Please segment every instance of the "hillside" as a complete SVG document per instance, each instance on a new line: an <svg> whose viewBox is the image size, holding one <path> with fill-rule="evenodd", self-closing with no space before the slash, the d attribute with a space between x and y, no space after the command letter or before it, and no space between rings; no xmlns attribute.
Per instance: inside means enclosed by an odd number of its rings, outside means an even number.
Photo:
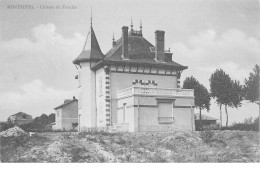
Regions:
<svg viewBox="0 0 260 169"><path fill-rule="evenodd" d="M111 133L92 131L91 132L73 133L40 133L34 136L23 139L23 141L13 140L11 142L6 140L6 138L1 137L1 161L4 162L86 162L133 162L137 163L142 162L259 162L259 153L258 149L259 137L259 133L255 132L229 131L213 131L214 135L211 140L206 144L201 137L199 132L193 133L185 131L176 131L169 133L156 132L156 133L147 132L137 133Z"/></svg>

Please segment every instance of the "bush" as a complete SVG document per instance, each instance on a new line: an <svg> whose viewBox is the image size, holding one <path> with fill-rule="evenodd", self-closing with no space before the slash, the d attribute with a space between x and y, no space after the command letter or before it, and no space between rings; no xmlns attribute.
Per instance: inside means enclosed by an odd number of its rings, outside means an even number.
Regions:
<svg viewBox="0 0 260 169"><path fill-rule="evenodd" d="M0 122L0 132L4 131L15 126L14 124L8 121L9 122Z"/></svg>
<svg viewBox="0 0 260 169"><path fill-rule="evenodd" d="M226 145L227 147L227 143L226 143L224 138L222 134L218 133L220 134L214 134L213 138L210 140L213 142L221 143L221 145L225 147Z"/></svg>
<svg viewBox="0 0 260 169"><path fill-rule="evenodd" d="M239 123L233 123L231 126L227 127L223 127L222 130L233 130L248 131L259 131L259 117L258 117L253 120L252 117L250 118L248 118L243 121L245 122Z"/></svg>
<svg viewBox="0 0 260 169"><path fill-rule="evenodd" d="M213 130L213 129L215 129L210 126L206 126L202 128L202 131L200 131L200 136L202 140L206 143L209 143L213 141L213 137L215 134Z"/></svg>
<svg viewBox="0 0 260 169"><path fill-rule="evenodd" d="M81 138L83 138L88 135L95 135L110 136L114 136L118 134L119 133L111 133L106 131L102 129L96 128L91 128L87 129L78 133L78 137Z"/></svg>

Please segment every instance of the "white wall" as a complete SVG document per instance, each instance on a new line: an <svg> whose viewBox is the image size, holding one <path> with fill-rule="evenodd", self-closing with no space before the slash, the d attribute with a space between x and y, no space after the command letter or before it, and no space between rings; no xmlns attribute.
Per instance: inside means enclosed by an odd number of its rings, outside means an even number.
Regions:
<svg viewBox="0 0 260 169"><path fill-rule="evenodd" d="M80 64L81 68L79 68L79 75L78 79L80 84L80 92L79 103L80 127L81 129L93 127L96 127L96 97L95 90L96 92L95 83L95 72L91 71L90 68L90 62L83 62L81 63Z"/></svg>
<svg viewBox="0 0 260 169"><path fill-rule="evenodd" d="M145 81L149 80L153 80L157 82L157 87L162 88L177 88L177 77L175 76L168 76L158 75L140 74L120 73L115 72L111 72L110 75L110 82L111 90L110 88L111 93L112 111L112 121L113 123L117 123L117 113L116 115L117 109L117 91L127 88L132 86L132 82L136 79Z"/></svg>
<svg viewBox="0 0 260 169"><path fill-rule="evenodd" d="M62 116L62 110L61 109L57 109L55 113L55 124L54 129L62 129L62 124L61 126L62 120L61 121Z"/></svg>
<svg viewBox="0 0 260 169"><path fill-rule="evenodd" d="M174 117L174 122L167 124L158 124L158 117L160 114L159 106L156 100L155 96L133 96L124 98L118 100L118 108L117 112L118 116L118 123L124 122L122 121L123 115L122 117L123 111L123 104L127 104L126 115L126 123L129 123L129 132L138 131L154 131L173 130L177 128L187 129L190 130L194 129L194 119L192 118L194 113L190 106L193 105L194 107L194 98L189 98L171 97L171 99L175 99L175 101L166 106L169 114L161 115L167 117ZM134 105L140 105L140 107L134 107ZM161 104L165 103L158 103Z"/></svg>

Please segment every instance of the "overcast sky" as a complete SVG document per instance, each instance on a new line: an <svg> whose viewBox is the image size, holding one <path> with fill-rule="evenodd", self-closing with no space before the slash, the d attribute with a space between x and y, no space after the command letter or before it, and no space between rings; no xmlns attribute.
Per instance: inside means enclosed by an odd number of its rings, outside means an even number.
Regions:
<svg viewBox="0 0 260 169"><path fill-rule="evenodd" d="M135 29L139 29L140 20L142 20L144 37L154 45L154 30L165 30L165 47L173 52L173 60L188 67L182 74L181 81L192 75L209 89L209 78L212 72L218 68L222 68L234 79L240 80L242 84L253 68L255 64L260 63L260 0L254 0L148 0L112 0L97 0L93 1L81 0L0 0L0 120L4 121L12 114L22 111L36 117L43 113L49 114L54 112L53 108L59 105L67 98L77 97L77 82L74 78L77 72L72 62L81 52L90 24L90 11L92 2L93 14L93 27L102 50L104 54L111 48L113 32L116 39L121 38L121 26L129 26L132 17ZM242 106L238 109L228 109L230 113L230 122L241 121L247 117L256 117L259 109L257 105L244 101ZM211 111L203 113L219 119L219 110L216 104L212 101ZM10 9L7 5L20 5L18 4L33 5L35 9ZM63 5L72 6L77 9L63 9ZM40 9L47 6L55 9ZM57 5L62 9L56 9Z"/></svg>

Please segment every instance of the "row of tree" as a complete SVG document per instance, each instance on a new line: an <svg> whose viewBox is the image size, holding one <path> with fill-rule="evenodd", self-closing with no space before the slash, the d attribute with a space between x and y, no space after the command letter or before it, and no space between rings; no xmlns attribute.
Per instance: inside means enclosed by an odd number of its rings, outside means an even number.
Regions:
<svg viewBox="0 0 260 169"><path fill-rule="evenodd" d="M54 122L55 122L55 114L51 113L49 116L45 114L42 114L41 116L34 118L34 120L32 122L24 124L19 125L23 130L30 131L43 131L50 128L50 124ZM10 128L15 126L15 124L9 119L5 122L0 122L0 131L4 131Z"/></svg>
<svg viewBox="0 0 260 169"><path fill-rule="evenodd" d="M211 76L209 80L210 82L210 93L207 89L203 84L201 84L198 80L192 76L185 79L183 83L183 89L194 89L195 103L195 107L199 109L200 115L200 121L201 119L201 110L203 109L210 110L210 102L211 98L214 98L219 106L220 110L220 127L222 127L222 106L226 107L225 108L226 116L226 126L228 126L228 114L227 107L233 107L237 108L241 106L242 100L248 100L255 103L259 104L259 65L254 65L253 72L249 74L249 78L245 79L245 84L241 85L239 81L231 79L230 76L221 69L217 69Z"/></svg>
<svg viewBox="0 0 260 169"><path fill-rule="evenodd" d="M30 123L20 125L21 128L26 131L41 131L50 130L51 128L51 123L55 122L55 114L51 113L49 116L45 114L42 114L41 116L34 118L34 120Z"/></svg>

